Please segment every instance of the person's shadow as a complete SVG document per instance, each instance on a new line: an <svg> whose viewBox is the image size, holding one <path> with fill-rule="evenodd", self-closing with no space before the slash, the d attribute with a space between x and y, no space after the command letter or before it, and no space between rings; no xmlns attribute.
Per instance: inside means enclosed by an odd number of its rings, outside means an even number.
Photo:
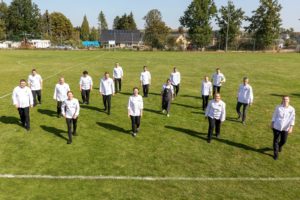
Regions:
<svg viewBox="0 0 300 200"><path fill-rule="evenodd" d="M265 152L268 151L272 150L272 149L268 147L257 149L247 145L240 143L239 143L225 139L219 138L212 139L222 143L238 148L245 149L243 150L251 151L259 153L273 157L271 156L273 155ZM170 126L166 126L164 127L170 129L187 134L191 136L199 138L199 139L207 141L207 137L207 133L203 133L197 132L193 130L177 127ZM206 136L204 136L205 134Z"/></svg>
<svg viewBox="0 0 300 200"><path fill-rule="evenodd" d="M100 112L104 112L104 109L99 108L94 106L84 105L80 105L80 107L84 109L88 109L94 111Z"/></svg>
<svg viewBox="0 0 300 200"><path fill-rule="evenodd" d="M21 120L16 117L10 116L1 116L0 118L0 122L1 122L5 124L13 124L18 125L22 127L22 125L20 121Z"/></svg>
<svg viewBox="0 0 300 200"><path fill-rule="evenodd" d="M150 108L145 108L143 109L145 112L149 112L161 115L163 115L162 111L158 110L148 109Z"/></svg>
<svg viewBox="0 0 300 200"><path fill-rule="evenodd" d="M38 112L42 114L47 115L51 117L53 117L57 115L57 112L53 111L54 110L42 109L38 109Z"/></svg>
<svg viewBox="0 0 300 200"><path fill-rule="evenodd" d="M44 126L46 125L41 125L40 127L45 131L54 135L67 141L68 141L68 138L61 134L63 133L67 133L68 132L61 129L58 129L54 127Z"/></svg>
<svg viewBox="0 0 300 200"><path fill-rule="evenodd" d="M115 125L107 123L99 122L97 122L98 125L110 131L112 130L115 131L120 132L126 134L130 134L130 130L125 130L125 129Z"/></svg>

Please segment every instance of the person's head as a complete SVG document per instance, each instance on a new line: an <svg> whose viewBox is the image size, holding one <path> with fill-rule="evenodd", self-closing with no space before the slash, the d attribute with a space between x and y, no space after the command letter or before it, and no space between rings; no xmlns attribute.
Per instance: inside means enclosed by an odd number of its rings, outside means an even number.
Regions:
<svg viewBox="0 0 300 200"><path fill-rule="evenodd" d="M20 87L23 88L26 86L26 80L25 79L21 79L20 82Z"/></svg>
<svg viewBox="0 0 300 200"><path fill-rule="evenodd" d="M245 85L249 83L249 81L248 77L244 77L243 80L243 82Z"/></svg>
<svg viewBox="0 0 300 200"><path fill-rule="evenodd" d="M218 102L221 100L221 96L220 93L216 93L214 96L214 100Z"/></svg>
<svg viewBox="0 0 300 200"><path fill-rule="evenodd" d="M108 79L109 77L109 72L105 72L104 75L105 79Z"/></svg>
<svg viewBox="0 0 300 200"><path fill-rule="evenodd" d="M171 80L169 79L167 79L166 83L169 85L171 85Z"/></svg>
<svg viewBox="0 0 300 200"><path fill-rule="evenodd" d="M145 71L147 71L147 66L144 66L143 69Z"/></svg>
<svg viewBox="0 0 300 200"><path fill-rule="evenodd" d="M134 87L133 90L133 95L136 96L139 94L139 90L138 87Z"/></svg>
<svg viewBox="0 0 300 200"><path fill-rule="evenodd" d="M69 100L72 100L73 98L73 92L72 91L68 91L67 94Z"/></svg>
<svg viewBox="0 0 300 200"><path fill-rule="evenodd" d="M64 84L65 80L64 81L64 77L60 77L59 80L59 84Z"/></svg>
<svg viewBox="0 0 300 200"><path fill-rule="evenodd" d="M32 74L34 77L37 73L36 69L32 69Z"/></svg>
<svg viewBox="0 0 300 200"><path fill-rule="evenodd" d="M173 69L174 74L176 71L177 73L177 68L175 66Z"/></svg>
<svg viewBox="0 0 300 200"><path fill-rule="evenodd" d="M117 67L119 67L120 66L118 62L116 62L115 65Z"/></svg>
<svg viewBox="0 0 300 200"><path fill-rule="evenodd" d="M221 72L220 68L217 68L216 71L217 75L218 74Z"/></svg>
<svg viewBox="0 0 300 200"><path fill-rule="evenodd" d="M207 83L209 81L209 77L208 76L204 76L204 79Z"/></svg>
<svg viewBox="0 0 300 200"><path fill-rule="evenodd" d="M290 99L288 95L284 95L282 98L282 105L286 107L289 106Z"/></svg>
<svg viewBox="0 0 300 200"><path fill-rule="evenodd" d="M88 71L84 70L86 71L83 71L83 75L85 78L88 74Z"/></svg>

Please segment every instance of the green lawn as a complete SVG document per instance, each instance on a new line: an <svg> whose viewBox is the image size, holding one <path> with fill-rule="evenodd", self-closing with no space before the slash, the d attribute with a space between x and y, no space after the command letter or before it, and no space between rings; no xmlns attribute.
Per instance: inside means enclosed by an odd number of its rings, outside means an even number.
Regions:
<svg viewBox="0 0 300 200"><path fill-rule="evenodd" d="M29 134L17 124L18 114L11 101L11 95L0 99L0 174L42 175L129 176L173 177L251 177L255 178L270 177L300 177L300 134L298 112L300 108L300 54L227 53L132 52L70 51L0 51L0 63L1 81L0 96L10 94L21 78L27 78L32 68L36 68L44 79L43 104L32 109L31 114L32 129ZM0 199L156 199L300 199L300 181L169 181L103 180L66 180L0 179ZM74 138L73 145L66 145L67 134L65 120L56 118L56 102L52 99L55 85L60 75L63 75L79 100L80 96L78 81L83 70L88 70L94 81L94 89L89 106L82 106L78 123L78 137ZM206 141L208 124L201 110L200 84L204 75L212 75L216 67L220 67L227 80L221 91L223 99L227 106L227 119L222 126L221 138L213 140L210 145ZM272 159L272 132L269 127L274 107L280 103L282 94L291 95L291 104L296 110L296 126L277 162ZM133 87L139 85L139 77L143 65L147 65L152 75L152 84L150 90L150 97L144 100L145 109L140 133L136 139L130 136L130 121L127 116L127 107L128 99ZM108 116L102 112L102 100L98 93L99 81L105 71L111 72L115 62L120 62L125 74L122 94L118 94L112 98L112 114ZM176 98L171 107L170 119L160 113L160 89L175 64L182 76L180 96ZM235 110L237 89L244 76L248 76L254 91L254 105L250 108L246 127L235 121L236 115Z"/></svg>

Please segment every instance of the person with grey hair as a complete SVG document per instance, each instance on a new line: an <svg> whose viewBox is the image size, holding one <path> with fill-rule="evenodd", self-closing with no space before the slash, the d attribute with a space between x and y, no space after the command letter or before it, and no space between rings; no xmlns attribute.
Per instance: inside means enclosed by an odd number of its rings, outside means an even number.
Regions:
<svg viewBox="0 0 300 200"><path fill-rule="evenodd" d="M273 131L273 142L274 160L278 159L279 154L282 150L283 145L286 143L289 133L290 135L293 131L293 127L295 124L295 109L289 104L290 100L289 96L283 96L282 99L282 103L276 107L272 117L271 128Z"/></svg>
<svg viewBox="0 0 300 200"><path fill-rule="evenodd" d="M238 115L238 121L241 117L242 118L242 122L245 126L245 123L248 107L252 105L253 101L253 92L252 88L249 84L249 79L246 77L244 77L243 80L243 84L240 85L239 88L237 96L237 100L236 111ZM243 108L243 109L242 113L240 112L242 106Z"/></svg>
<svg viewBox="0 0 300 200"><path fill-rule="evenodd" d="M169 79L168 78L166 82L162 87L161 95L162 99L162 112L164 113L166 112L168 118L170 115L170 113L171 101L174 100L174 89L171 83L171 80Z"/></svg>

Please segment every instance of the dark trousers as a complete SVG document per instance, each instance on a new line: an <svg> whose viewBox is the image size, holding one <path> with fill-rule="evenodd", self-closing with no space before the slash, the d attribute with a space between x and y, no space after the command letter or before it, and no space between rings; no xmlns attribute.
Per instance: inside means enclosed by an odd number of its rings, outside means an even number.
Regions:
<svg viewBox="0 0 300 200"><path fill-rule="evenodd" d="M203 111L206 109L208 105L209 95L205 96L207 95L202 95L202 105Z"/></svg>
<svg viewBox="0 0 300 200"><path fill-rule="evenodd" d="M107 109L108 113L109 114L110 114L111 104L111 95L103 95L103 100L104 110L106 111Z"/></svg>
<svg viewBox="0 0 300 200"><path fill-rule="evenodd" d="M90 90L81 90L81 94L83 103L89 104L90 92Z"/></svg>
<svg viewBox="0 0 300 200"><path fill-rule="evenodd" d="M248 104L244 103L238 102L236 106L236 112L237 112L239 117L243 117L242 118L243 123L246 119L247 112L248 108ZM241 114L240 110L243 105L243 111Z"/></svg>
<svg viewBox="0 0 300 200"><path fill-rule="evenodd" d="M213 89L213 95L215 95L215 93L220 93L221 87L222 86L215 86L214 84Z"/></svg>
<svg viewBox="0 0 300 200"><path fill-rule="evenodd" d="M143 88L143 95L144 97L148 97L149 89L149 84L144 85L142 86Z"/></svg>
<svg viewBox="0 0 300 200"><path fill-rule="evenodd" d="M30 119L29 110L30 108L28 107L24 107L26 108L18 108L18 110L20 117L21 122L24 127L29 130L30 128Z"/></svg>
<svg viewBox="0 0 300 200"><path fill-rule="evenodd" d="M115 90L116 93L121 91L122 83L122 79L121 78L119 79L115 78L114 80Z"/></svg>
<svg viewBox="0 0 300 200"><path fill-rule="evenodd" d="M137 133L137 130L140 126L140 122L141 116L130 116L131 120L132 128L133 133Z"/></svg>
<svg viewBox="0 0 300 200"><path fill-rule="evenodd" d="M208 117L209 124L208 133L208 140L210 141L212 138L213 132L215 128L216 135L217 137L220 135L221 121L214 118Z"/></svg>
<svg viewBox="0 0 300 200"><path fill-rule="evenodd" d="M172 85L174 89L175 95L176 96L177 96L180 88L180 84L176 85Z"/></svg>
<svg viewBox="0 0 300 200"><path fill-rule="evenodd" d="M34 103L34 106L38 105L37 104L37 100L38 98L38 102L41 103L41 90L32 90L33 99Z"/></svg>
<svg viewBox="0 0 300 200"><path fill-rule="evenodd" d="M68 133L69 141L72 142L72 135L76 135L77 123L78 118L75 119L71 118L66 118L67 127L68 129ZM73 132L72 129L72 125L73 127Z"/></svg>
<svg viewBox="0 0 300 200"><path fill-rule="evenodd" d="M62 105L63 102L61 101L57 101L57 115L60 116L62 111L61 109Z"/></svg>
<svg viewBox="0 0 300 200"><path fill-rule="evenodd" d="M280 148L286 143L288 136L288 131L280 131L273 128L273 133L274 137L273 140L273 144L274 156L277 157L278 157L279 148Z"/></svg>
<svg viewBox="0 0 300 200"><path fill-rule="evenodd" d="M162 110L167 110L167 114L168 113L170 112L171 100L171 99L166 98L162 98Z"/></svg>

